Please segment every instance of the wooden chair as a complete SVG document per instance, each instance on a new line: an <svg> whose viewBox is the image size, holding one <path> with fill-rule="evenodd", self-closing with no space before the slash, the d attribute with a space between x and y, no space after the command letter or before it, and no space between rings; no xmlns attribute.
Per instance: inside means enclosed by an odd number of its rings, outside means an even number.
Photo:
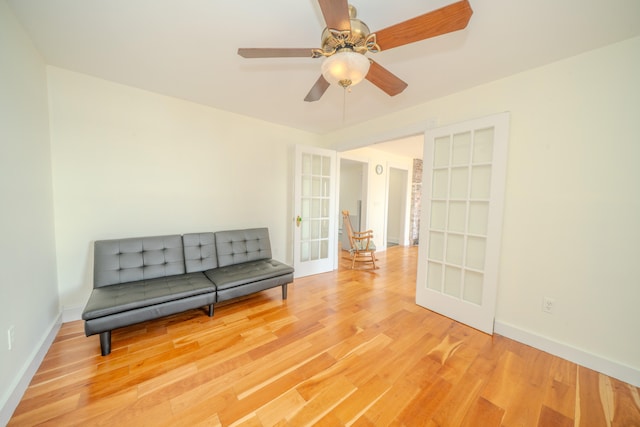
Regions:
<svg viewBox="0 0 640 427"><path fill-rule="evenodd" d="M373 269L378 268L375 263L375 252L376 248L373 240L373 234L372 230L369 230L361 232L353 231L348 210L342 211L344 226L343 231L348 234L350 244L350 248L348 248L352 261L351 269L355 269L355 262L371 263Z"/></svg>

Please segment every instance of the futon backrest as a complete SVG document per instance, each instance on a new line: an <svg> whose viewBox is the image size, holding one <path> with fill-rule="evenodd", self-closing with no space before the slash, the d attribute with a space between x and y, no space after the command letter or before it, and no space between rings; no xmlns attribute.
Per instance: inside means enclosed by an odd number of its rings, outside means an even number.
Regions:
<svg viewBox="0 0 640 427"><path fill-rule="evenodd" d="M192 233L183 235L183 241L185 257L185 265L187 273L206 271L217 267L217 260L214 232L206 232L204 233Z"/></svg>
<svg viewBox="0 0 640 427"><path fill-rule="evenodd" d="M218 267L223 267L235 264L264 259L271 259L272 257L268 228L256 228L252 229L221 231L215 233L215 241L218 263Z"/></svg>
<svg viewBox="0 0 640 427"><path fill-rule="evenodd" d="M94 246L94 288L116 284L181 274L185 274L185 266L182 236L178 235L159 236L95 241Z"/></svg>

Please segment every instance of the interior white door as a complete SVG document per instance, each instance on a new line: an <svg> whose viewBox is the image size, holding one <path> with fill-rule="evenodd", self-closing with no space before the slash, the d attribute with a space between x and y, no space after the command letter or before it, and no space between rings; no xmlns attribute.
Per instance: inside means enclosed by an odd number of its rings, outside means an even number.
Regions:
<svg viewBox="0 0 640 427"><path fill-rule="evenodd" d="M493 333L499 262L506 173L509 113L495 115L446 127L429 130L425 133L422 198L416 300L418 304L487 333Z"/></svg>
<svg viewBox="0 0 640 427"><path fill-rule="evenodd" d="M296 217L294 221L294 265L296 278L333 270L337 250L336 203L336 164L337 152L313 147L296 146L295 176L294 195L294 210Z"/></svg>

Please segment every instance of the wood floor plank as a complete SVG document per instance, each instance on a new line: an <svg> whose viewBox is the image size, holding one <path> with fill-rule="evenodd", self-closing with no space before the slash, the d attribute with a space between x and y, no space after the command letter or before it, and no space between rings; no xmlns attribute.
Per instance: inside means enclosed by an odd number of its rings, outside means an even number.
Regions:
<svg viewBox="0 0 640 427"><path fill-rule="evenodd" d="M482 388L487 379L471 376L462 376L460 380L452 386L446 400L433 415L432 418L436 425L458 425L462 424L467 412L478 399Z"/></svg>
<svg viewBox="0 0 640 427"><path fill-rule="evenodd" d="M334 409L333 414L339 421L339 425L348 425L353 423L359 418L389 390L390 386L388 382L376 375L371 378L343 401Z"/></svg>
<svg viewBox="0 0 640 427"><path fill-rule="evenodd" d="M436 377L429 387L421 389L417 393L407 400L408 404L404 405L396 418L404 425L412 425L415 423L427 425L432 421L434 416L444 403L450 394L452 388L452 384L440 377ZM400 382L398 386L403 388L407 385ZM439 425L435 422L434 425Z"/></svg>
<svg viewBox="0 0 640 427"><path fill-rule="evenodd" d="M256 411L256 414L262 425L270 426L275 425L284 421L288 422L286 417L298 413L306 405L307 401L299 394L295 388L293 388L274 399L267 404Z"/></svg>
<svg viewBox="0 0 640 427"><path fill-rule="evenodd" d="M332 410L357 390L357 387L343 376L341 375L332 377L325 377L321 383L317 383L312 379L314 387L312 389L315 392L305 398L306 404L288 420L291 425L297 426L314 425ZM299 391L302 386L307 394L311 390L303 384L295 389Z"/></svg>
<svg viewBox="0 0 640 427"><path fill-rule="evenodd" d="M574 419L574 414L576 403L576 364L562 359L554 358L549 371L550 382L543 400L543 404L549 408L569 418Z"/></svg>
<svg viewBox="0 0 640 427"><path fill-rule="evenodd" d="M476 427L480 426L485 427L497 427L501 426L504 415L504 409L498 407L482 397L478 397L472 404L461 423L461 427Z"/></svg>
<svg viewBox="0 0 640 427"><path fill-rule="evenodd" d="M283 302L279 288L218 304L214 318L207 317L205 307L113 331L111 355L101 357L98 336L85 337L82 321L64 323L10 421L8 426L54 425L183 426L408 426L451 425L474 426L640 426L640 389L498 335L491 336L415 305L416 247L395 247L378 253L379 270L350 271L348 259L341 259L338 271L297 279L289 286L288 299Z"/></svg>

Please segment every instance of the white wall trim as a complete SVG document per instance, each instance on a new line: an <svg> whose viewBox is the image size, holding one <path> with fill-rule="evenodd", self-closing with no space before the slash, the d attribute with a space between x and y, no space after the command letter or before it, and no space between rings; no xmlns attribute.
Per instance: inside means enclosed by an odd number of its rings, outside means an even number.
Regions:
<svg viewBox="0 0 640 427"><path fill-rule="evenodd" d="M43 338L39 345L34 350L31 356L23 366L19 374L14 382L10 387L10 392L6 402L5 401L0 411L0 425L7 425L10 419L21 400L33 377L37 371L61 327L62 321L62 312L56 318L50 328L48 333Z"/></svg>
<svg viewBox="0 0 640 427"><path fill-rule="evenodd" d="M593 370L597 371L640 388L640 370L634 368L602 357L564 343L558 342L548 338L507 323L496 321L494 327L494 332L498 334L570 361Z"/></svg>

